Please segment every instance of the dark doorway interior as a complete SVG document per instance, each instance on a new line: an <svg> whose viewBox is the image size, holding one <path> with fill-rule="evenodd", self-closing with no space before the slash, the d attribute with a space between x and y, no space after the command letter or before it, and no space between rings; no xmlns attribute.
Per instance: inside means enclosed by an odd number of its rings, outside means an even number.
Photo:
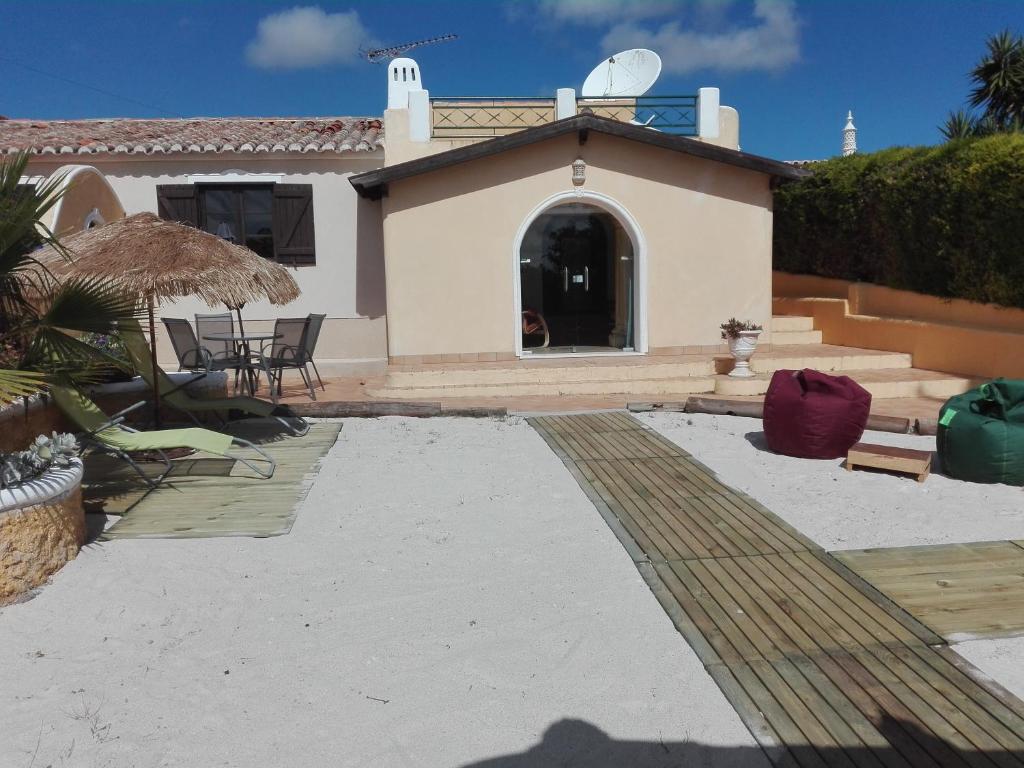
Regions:
<svg viewBox="0 0 1024 768"><path fill-rule="evenodd" d="M591 352L632 348L633 254L629 238L613 216L598 208L584 204L567 204L555 208L535 220L524 237L520 257L524 351Z"/></svg>

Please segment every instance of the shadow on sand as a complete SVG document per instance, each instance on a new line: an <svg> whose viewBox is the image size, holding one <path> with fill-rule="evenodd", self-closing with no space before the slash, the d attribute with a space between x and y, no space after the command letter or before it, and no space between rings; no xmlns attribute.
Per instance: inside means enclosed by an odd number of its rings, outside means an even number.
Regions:
<svg viewBox="0 0 1024 768"><path fill-rule="evenodd" d="M879 733L890 744L886 746L814 747L808 745L762 749L748 746L725 747L703 744L696 740L679 742L662 741L654 742L614 740L593 724L568 718L555 723L548 728L539 743L524 752L500 756L460 766L464 768L662 768L766 768L771 765L799 767L807 766L925 766L940 768L952 766L1001 765L1024 765L1024 751L998 750L961 750L910 723L883 716L876 726Z"/></svg>
<svg viewBox="0 0 1024 768"><path fill-rule="evenodd" d="M753 431L745 434L744 438L756 449L763 452L778 455L769 448L764 431ZM931 463L931 474L943 475L944 474L939 454L935 451L931 451L932 460ZM857 471L894 476L891 472L867 467L858 466ZM841 466L845 468L846 464L844 460ZM813 461L816 459L808 459Z"/></svg>

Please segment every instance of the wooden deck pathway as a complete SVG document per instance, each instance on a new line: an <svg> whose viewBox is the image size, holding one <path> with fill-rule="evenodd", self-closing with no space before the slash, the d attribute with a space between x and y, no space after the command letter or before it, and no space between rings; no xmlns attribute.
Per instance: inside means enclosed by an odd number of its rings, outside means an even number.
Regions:
<svg viewBox="0 0 1024 768"><path fill-rule="evenodd" d="M663 606L775 765L786 766L1024 766L1024 703L984 677L932 632L755 500L721 483L711 471L666 439L625 413L597 413L588 415L536 417L529 421L557 454L618 536Z"/></svg>
<svg viewBox="0 0 1024 768"><path fill-rule="evenodd" d="M959 544L842 551L833 553L835 557L948 641L957 642L970 639L1024 635L1024 541L994 541Z"/></svg>

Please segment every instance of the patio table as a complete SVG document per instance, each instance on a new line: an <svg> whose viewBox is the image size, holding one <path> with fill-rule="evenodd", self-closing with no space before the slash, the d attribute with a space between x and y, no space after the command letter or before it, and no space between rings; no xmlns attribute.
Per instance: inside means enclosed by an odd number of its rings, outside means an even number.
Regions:
<svg viewBox="0 0 1024 768"><path fill-rule="evenodd" d="M262 362L254 363L252 358L250 342L260 342L280 338L281 334L270 332L221 332L202 335L204 340L217 341L233 341L240 354L241 365L236 371L243 371L243 385L247 387L250 395L254 397L256 388L256 376L259 370L263 370L267 375L269 383L271 381L270 372L262 366ZM277 402L276 395L273 387L271 385L271 397L273 402Z"/></svg>

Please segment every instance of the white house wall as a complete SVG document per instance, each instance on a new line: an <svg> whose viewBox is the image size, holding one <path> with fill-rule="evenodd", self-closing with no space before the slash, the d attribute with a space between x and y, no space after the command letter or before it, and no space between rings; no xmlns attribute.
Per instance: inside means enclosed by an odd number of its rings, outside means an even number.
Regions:
<svg viewBox="0 0 1024 768"><path fill-rule="evenodd" d="M315 357L321 372L337 375L370 373L382 370L387 360L386 308L380 203L360 199L348 181L350 175L383 166L383 152L361 155L316 153L297 155L253 156L230 154L208 155L202 154L135 157L92 155L87 160L104 174L129 215L144 211L157 212L157 185L189 183L192 176L223 174L280 174L280 183L311 184L313 189L316 265L290 268L301 290L301 297L287 306L275 307L264 301L245 306L243 313L247 329L270 328L275 317L295 317L317 312L327 314ZM222 311L223 307L212 309L199 299L187 298L161 306L162 316L191 318L196 313ZM38 158L30 164L30 173L47 175L62 164ZM171 366L176 359L166 339L160 339L160 362Z"/></svg>

